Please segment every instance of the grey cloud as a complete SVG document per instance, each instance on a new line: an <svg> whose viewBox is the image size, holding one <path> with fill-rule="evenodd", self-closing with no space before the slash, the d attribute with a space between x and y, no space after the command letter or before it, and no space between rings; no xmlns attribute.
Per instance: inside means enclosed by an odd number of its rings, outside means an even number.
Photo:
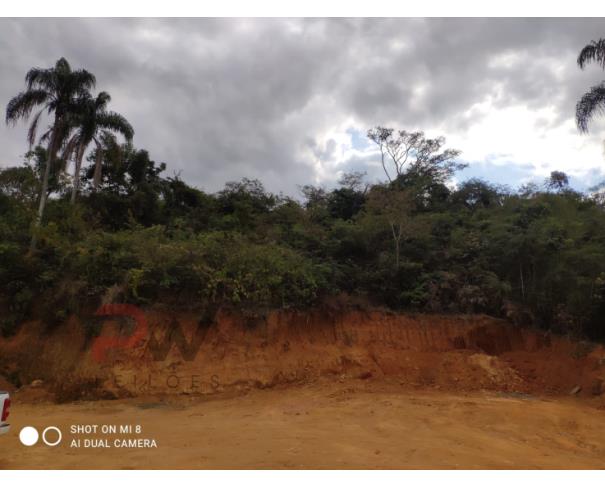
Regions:
<svg viewBox="0 0 605 487"><path fill-rule="evenodd" d="M124 114L135 125L135 145L147 148L156 160L167 162L170 171L182 171L183 178L208 190L218 190L226 180L257 176L272 190L295 194L297 185L315 181L313 165L318 158L333 159L335 146L319 142L327 132L352 117L363 128L385 123L407 128L439 127L446 131L463 131L475 121L463 115L473 105L492 95L497 107L519 102L533 109L552 106L558 118L543 124L559 124L573 117L574 102L588 87L605 77L596 67L582 72L574 64L579 49L589 41L605 35L605 22L597 19L147 19L1 19L0 24L0 48L4 54L1 60L0 99L6 101L23 87L23 75L32 66L50 66L63 55L75 66L84 67L97 74L98 88L112 93L112 108ZM0 129L0 165L15 164L25 150L25 125ZM493 62L508 54L518 61L509 64ZM350 160L346 165L356 169L362 166L361 160Z"/></svg>

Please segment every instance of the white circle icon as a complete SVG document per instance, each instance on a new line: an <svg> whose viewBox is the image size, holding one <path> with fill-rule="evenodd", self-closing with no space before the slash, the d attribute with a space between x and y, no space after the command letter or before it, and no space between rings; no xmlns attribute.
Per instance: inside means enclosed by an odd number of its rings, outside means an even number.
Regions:
<svg viewBox="0 0 605 487"><path fill-rule="evenodd" d="M59 444L61 442L62 438L62 434L59 428L58 428L54 426L50 426L46 428L45 428L42 434L42 438L45 444L49 446L55 446ZM57 441L52 442L48 441L46 437L48 431L54 431L56 432L58 436L56 440Z"/></svg>
<svg viewBox="0 0 605 487"><path fill-rule="evenodd" d="M22 444L26 446L31 446L37 443L39 438L39 434L35 427L27 426L22 428L19 434L19 438Z"/></svg>

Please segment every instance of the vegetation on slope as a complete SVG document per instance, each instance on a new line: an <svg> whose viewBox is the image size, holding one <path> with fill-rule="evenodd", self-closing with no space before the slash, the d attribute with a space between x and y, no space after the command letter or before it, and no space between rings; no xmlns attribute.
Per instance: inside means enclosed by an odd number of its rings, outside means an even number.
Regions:
<svg viewBox="0 0 605 487"><path fill-rule="evenodd" d="M41 316L50 322L98 304L108 293L130 302L210 308L227 305L256 312L273 307L308 307L332 295L350 294L393 309L452 312L483 312L563 332L605 339L605 201L601 193L581 194L569 188L566 174L555 171L543 186L527 185L515 190L475 179L453 186L452 177L461 167L458 151L445 148L444 138L430 139L421 132L396 131L379 126L367 134L380 150L387 180L370 185L361 174L346 174L334 190L304 185L300 199L269 193L257 179L232 182L213 195L188 185L181 177L165 177L166 164L157 164L145 150L135 148L131 141L133 130L124 118L105 109L110 96L89 94L95 77L85 71L73 71L63 59L53 69L29 71L27 90L8 103L7 120L27 119L36 105L54 114L54 124L37 140L35 115L30 133L31 148L22 164L0 170L0 332L10 334L26 317ZM75 168L72 176L65 173L70 160ZM584 108L580 117L582 124L588 113ZM113 133L126 136L122 144Z"/></svg>

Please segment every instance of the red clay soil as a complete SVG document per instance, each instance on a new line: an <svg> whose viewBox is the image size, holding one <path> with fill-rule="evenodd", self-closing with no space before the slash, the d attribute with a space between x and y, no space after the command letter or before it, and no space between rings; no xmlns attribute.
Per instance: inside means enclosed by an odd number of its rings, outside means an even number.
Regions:
<svg viewBox="0 0 605 487"><path fill-rule="evenodd" d="M225 313L220 314L216 323L206 328L198 325L198 316L192 313L179 313L146 310L148 333L132 348L107 350L101 363L93 354L94 340L85 338L85 328L75 316L51 333L43 333L41 323L25 323L14 338L0 340L0 374L26 384L40 379L59 401L136 396L148 394L211 394L224 391L274 387L279 384L312 382L320 378L343 380L360 378L370 381L385 379L394 380L404 387L444 390L453 392L486 390L517 393L567 395L573 390L580 396L600 397L605 376L605 351L602 347L516 327L506 322L481 315L458 316L397 314L380 311L333 311L320 309L307 312L276 311L263 318L248 319ZM103 323L101 337L125 336L133 333L133 324L108 315ZM20 391L23 397L38 397L39 393L26 386ZM199 347L188 347L198 337ZM162 354L161 344L172 345ZM179 349L179 329L184 338Z"/></svg>
<svg viewBox="0 0 605 487"><path fill-rule="evenodd" d="M37 322L25 323L14 338L0 340L0 386L15 389L10 419L13 427L0 443L0 469L19 468L605 468L605 394L601 396L605 367L604 347L517 327L485 316L400 315L382 312L347 311L273 312L264 319L251 319L222 313L215 324L200 328L196 314L147 311L144 315L147 333L133 332L136 324L109 316L103 317L101 340L86 339L85 326L75 316L49 333ZM72 434L73 425L139 425L143 429L131 439L157 440L157 448L73 447L73 441L103 439L112 442L122 437ZM19 430L26 425L42 430L52 424L63 432L63 442L55 447L38 444L30 448L19 444Z"/></svg>

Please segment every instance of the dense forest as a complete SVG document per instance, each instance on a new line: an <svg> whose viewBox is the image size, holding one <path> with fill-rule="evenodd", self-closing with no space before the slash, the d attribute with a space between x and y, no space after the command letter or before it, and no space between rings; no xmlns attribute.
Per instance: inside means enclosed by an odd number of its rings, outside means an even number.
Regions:
<svg viewBox="0 0 605 487"><path fill-rule="evenodd" d="M297 198L269 193L258 180L229 181L221 191L210 194L191 186L181 176L166 177L167 164L155 162L149 152L133 145L134 130L124 117L107 109L111 97L104 91L93 97L94 76L84 70L74 70L63 58L51 69L33 69L26 75L26 89L8 103L6 122L28 121L30 149L23 162L0 170L0 329L3 335L14 333L22 321L36 316L54 324L72 313L88 312L105 299L193 308L232 307L247 313L261 313L272 308L317 306L335 297L369 305L424 312L486 313L522 324L597 339L605 339L605 199L599 191L586 195L570 189L565 172L554 172L542 185L531 184L513 189L474 178L454 186L451 179L462 167L459 151L448 148L444 138L429 138L423 133L379 127L367 131L382 156L384 182L372 183L361 173L344 174L335 189L305 185ZM51 123L45 132L38 125L46 112Z"/></svg>

